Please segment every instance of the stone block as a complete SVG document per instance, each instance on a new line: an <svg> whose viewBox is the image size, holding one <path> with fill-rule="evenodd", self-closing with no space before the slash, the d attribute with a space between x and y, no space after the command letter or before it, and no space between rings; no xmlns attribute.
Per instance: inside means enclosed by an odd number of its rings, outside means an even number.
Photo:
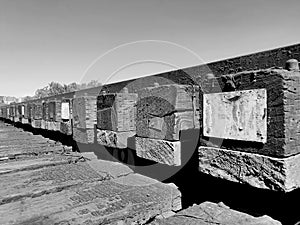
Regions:
<svg viewBox="0 0 300 225"><path fill-rule="evenodd" d="M208 142L208 146L219 146L218 143L222 142L220 147L232 150L250 152L277 157L284 157L294 155L300 153L300 134L299 130L300 116L299 112L300 108L300 71L289 71L281 69L266 69L260 70L241 72L236 74L232 74L216 78L215 82L203 82L202 89L205 95L200 97L200 103L205 110L204 114L205 120L200 120L203 131L203 136ZM222 105L231 105L231 107L226 107L232 111L221 115L210 109L206 102L209 95L211 99L218 97L218 102L216 99L209 104L216 108L220 107L220 96L232 95L232 88L237 94L246 93L252 91L252 96L256 90L258 99L258 91L264 89L267 97L266 102L266 110L262 110L265 108L264 97L257 101L254 99L248 102L248 109L252 108L255 112L245 114L244 119L239 121L242 117L237 115L235 125L228 129L226 135L214 135L208 133L209 125L206 119L221 116L230 117L232 122L235 114L243 112L238 107L243 106L237 102L243 100L243 98L235 97L229 104L223 101ZM245 118L251 114L255 115L257 124L250 132L250 124L242 125L240 132L238 125L242 122L248 123L255 120ZM216 122L219 127L224 119L217 117ZM241 136L237 133L243 133L247 131L251 133ZM219 129L212 128L218 132L224 128ZM255 102L255 106L249 107ZM262 138L259 143L259 137Z"/></svg>
<svg viewBox="0 0 300 225"><path fill-rule="evenodd" d="M91 144L95 143L95 129L88 129L74 128L73 126L73 139L77 142L85 144Z"/></svg>
<svg viewBox="0 0 300 225"><path fill-rule="evenodd" d="M108 94L102 94L98 96L97 101L97 128L103 130L107 130L119 132L130 131L135 131L136 127L135 128L136 107L135 107L137 99L137 94L133 93L110 93Z"/></svg>
<svg viewBox="0 0 300 225"><path fill-rule="evenodd" d="M97 143L104 146L116 148L127 148L128 146L128 138L130 138L134 136L135 135L135 131L119 132L112 131L108 130L103 130L97 129Z"/></svg>
<svg viewBox="0 0 300 225"><path fill-rule="evenodd" d="M137 116L136 122L137 136L161 139L172 141L180 140L180 130L199 129L200 125L199 124L199 91L198 87L194 86L171 84L173 85L164 85L146 88L142 89L138 91Z"/></svg>
<svg viewBox="0 0 300 225"><path fill-rule="evenodd" d="M248 184L254 187L271 190L289 192L300 187L300 154L299 154L285 158L277 158L253 153L241 152L217 148L211 147L199 147L199 171L213 176L235 182Z"/></svg>
<svg viewBox="0 0 300 225"><path fill-rule="evenodd" d="M97 112L96 97L94 96L84 96L82 97L77 97L73 99L73 124L74 128L87 129L93 129L97 122Z"/></svg>
<svg viewBox="0 0 300 225"><path fill-rule="evenodd" d="M136 150L136 155L142 158L152 160L152 161L173 166L180 166L181 164L181 142L179 141L170 141L155 139L139 137L135 137Z"/></svg>

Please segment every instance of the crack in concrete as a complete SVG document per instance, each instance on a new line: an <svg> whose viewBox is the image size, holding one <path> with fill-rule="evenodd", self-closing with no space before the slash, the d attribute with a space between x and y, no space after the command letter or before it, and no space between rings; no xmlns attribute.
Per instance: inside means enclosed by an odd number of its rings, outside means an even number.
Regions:
<svg viewBox="0 0 300 225"><path fill-rule="evenodd" d="M81 186L87 183L91 183L102 182L106 181L111 180L111 177L109 176L103 176L103 178L95 179L91 180L87 180L81 181L77 183L73 184L68 184L60 186L55 187L48 189L35 192L33 192L25 194L21 194L4 198L0 201L0 205L8 204L9 203L16 202L22 199L27 198L33 198L40 197L44 195L56 193L74 188L78 186Z"/></svg>
<svg viewBox="0 0 300 225"><path fill-rule="evenodd" d="M69 160L65 160L65 161L49 163L49 164L32 165L24 168L14 169L12 169L8 171L5 171L1 172L0 170L0 175L3 175L13 173L24 171L34 170L42 168L54 166L67 164L70 163Z"/></svg>

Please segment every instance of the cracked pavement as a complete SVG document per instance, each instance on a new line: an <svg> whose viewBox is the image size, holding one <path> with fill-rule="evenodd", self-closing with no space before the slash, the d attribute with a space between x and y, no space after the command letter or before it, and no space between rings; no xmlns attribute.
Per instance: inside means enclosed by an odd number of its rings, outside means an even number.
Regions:
<svg viewBox="0 0 300 225"><path fill-rule="evenodd" d="M133 172L129 167L117 162L106 161L98 159L93 153L72 153L70 147L64 146L60 143L50 140L41 136L30 133L1 122L0 129L0 224L4 225L13 224L21 225L30 224L65 224L146 224L157 216L181 209L181 195L176 186L171 184L164 184L155 180Z"/></svg>

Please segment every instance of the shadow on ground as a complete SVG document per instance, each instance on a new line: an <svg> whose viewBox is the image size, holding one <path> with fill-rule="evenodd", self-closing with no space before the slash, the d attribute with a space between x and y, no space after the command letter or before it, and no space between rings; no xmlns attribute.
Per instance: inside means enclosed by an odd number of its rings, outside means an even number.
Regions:
<svg viewBox="0 0 300 225"><path fill-rule="evenodd" d="M120 149L109 148L95 144L90 145L78 144L69 136L56 132L37 129L22 124L16 123L14 125L32 133L42 135L53 140L61 142L66 145L73 146L77 151L84 152L94 152L100 160L118 161L128 165L134 172L168 183L173 183L177 185L182 194L182 203L184 208L207 201L215 202L216 203L221 202L233 209L255 216L267 215L279 221L285 225L293 225L300 221L300 216L298 204L300 201L300 190L296 190L289 193L276 192L254 188L248 185L231 182L200 173L198 170L198 152L193 144L187 143L183 146L183 152L187 152L190 157L183 159L184 166L179 167L169 166L154 163L148 160L142 159L136 156L134 148L120 150Z"/></svg>

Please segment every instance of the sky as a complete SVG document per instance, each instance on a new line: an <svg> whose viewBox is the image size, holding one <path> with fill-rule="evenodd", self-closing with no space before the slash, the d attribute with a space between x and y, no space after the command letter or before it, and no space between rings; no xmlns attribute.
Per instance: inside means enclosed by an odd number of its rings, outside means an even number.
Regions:
<svg viewBox="0 0 300 225"><path fill-rule="evenodd" d="M45 86L52 81L68 84L74 82L80 83L95 79L102 83L108 83L131 78L204 63L293 44L300 42L300 0L164 0L30 0L0 0L0 95L4 95L20 97L34 94L35 90Z"/></svg>

